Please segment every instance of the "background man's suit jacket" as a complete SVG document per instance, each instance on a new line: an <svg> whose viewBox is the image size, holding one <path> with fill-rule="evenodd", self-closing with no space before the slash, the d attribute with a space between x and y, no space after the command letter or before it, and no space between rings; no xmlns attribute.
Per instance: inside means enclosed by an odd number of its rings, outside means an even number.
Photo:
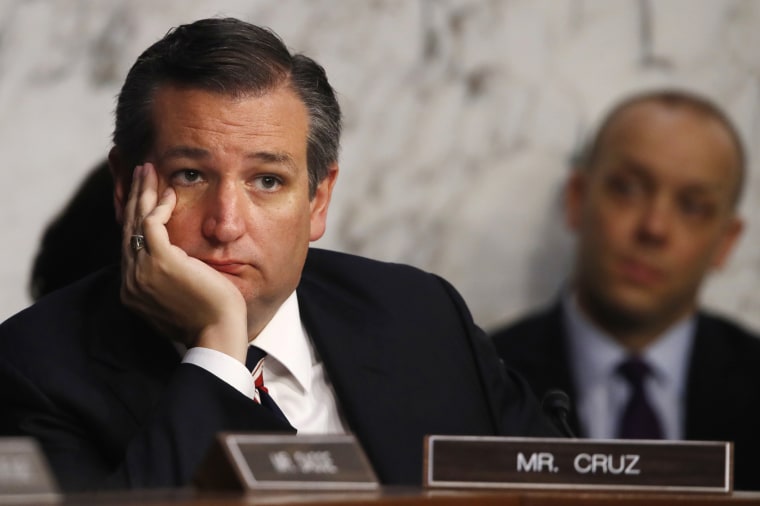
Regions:
<svg viewBox="0 0 760 506"><path fill-rule="evenodd" d="M64 489L181 486L189 483L217 431L293 431L267 410L203 369L182 363L173 345L119 304L119 270L110 268L51 295L0 325L0 433L36 436ZM350 430L357 436L383 484L420 483L422 474L422 441L425 434L555 435L525 382L505 371L486 335L474 324L461 296L443 279L407 266L382 263L332 252L311 249L297 293L303 322L323 362Z"/></svg>
<svg viewBox="0 0 760 506"><path fill-rule="evenodd" d="M685 425L685 437L689 440L735 441L735 487L742 489L760 489L760 467L756 461L760 451L760 339L726 320L700 312L698 315L695 340L688 373ZM532 315L492 333L493 342L505 363L523 375L539 398L549 389L558 388L567 392L571 399L575 399L575 388L571 376L561 304L557 303L546 310ZM585 435L573 408L568 421L576 434Z"/></svg>

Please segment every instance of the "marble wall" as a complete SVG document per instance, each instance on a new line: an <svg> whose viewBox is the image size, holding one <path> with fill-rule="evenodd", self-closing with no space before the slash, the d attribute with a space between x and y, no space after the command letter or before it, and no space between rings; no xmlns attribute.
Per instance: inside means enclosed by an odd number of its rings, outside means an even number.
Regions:
<svg viewBox="0 0 760 506"><path fill-rule="evenodd" d="M108 152L115 95L126 72L137 55L171 26L211 15L234 15L275 29L292 49L309 54L325 66L345 110L346 122L341 169L326 236L317 245L387 260L409 263L443 275L460 288L480 325L489 328L553 297L572 258L572 237L564 230L558 200L571 155L602 112L623 95L649 86L686 85L715 99L736 120L756 161L759 153L760 2L753 0L210 0L0 0L0 154L4 164L0 198L3 220L0 247L0 320L29 304L27 285L30 267L44 226L66 201L83 177ZM750 222L729 265L710 279L704 293L705 304L760 329L760 294L754 289L760 279L760 177L755 163L740 211Z"/></svg>

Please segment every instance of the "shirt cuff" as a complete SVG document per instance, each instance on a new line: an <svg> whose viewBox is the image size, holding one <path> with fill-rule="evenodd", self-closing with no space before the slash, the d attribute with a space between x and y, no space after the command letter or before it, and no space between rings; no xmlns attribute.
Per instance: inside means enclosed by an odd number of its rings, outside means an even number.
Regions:
<svg viewBox="0 0 760 506"><path fill-rule="evenodd" d="M255 387L253 379L250 372L247 367L237 360L226 354L209 348L199 347L192 347L185 354L182 362L195 365L204 369L236 389L249 398L254 399Z"/></svg>

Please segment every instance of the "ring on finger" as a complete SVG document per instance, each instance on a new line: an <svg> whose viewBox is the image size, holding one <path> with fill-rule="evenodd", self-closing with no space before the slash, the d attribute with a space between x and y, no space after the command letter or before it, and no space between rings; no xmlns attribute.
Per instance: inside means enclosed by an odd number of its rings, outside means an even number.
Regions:
<svg viewBox="0 0 760 506"><path fill-rule="evenodd" d="M145 248L146 246L145 236L140 234L133 234L130 239L130 246L132 250L136 253Z"/></svg>

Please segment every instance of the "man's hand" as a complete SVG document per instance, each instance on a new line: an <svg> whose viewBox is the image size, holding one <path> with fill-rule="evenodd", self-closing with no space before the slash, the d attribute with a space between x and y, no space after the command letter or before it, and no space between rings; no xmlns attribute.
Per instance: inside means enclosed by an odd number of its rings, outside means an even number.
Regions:
<svg viewBox="0 0 760 506"><path fill-rule="evenodd" d="M248 342L246 302L236 286L222 275L198 259L189 256L180 248L171 244L166 226L176 205L176 195L173 188L168 187L159 198L157 173L151 163L135 167L131 190L124 212L121 298L124 304L141 314L160 329L189 347L202 346L223 352L245 363ZM130 244L133 235L144 235L146 247L135 251Z"/></svg>

